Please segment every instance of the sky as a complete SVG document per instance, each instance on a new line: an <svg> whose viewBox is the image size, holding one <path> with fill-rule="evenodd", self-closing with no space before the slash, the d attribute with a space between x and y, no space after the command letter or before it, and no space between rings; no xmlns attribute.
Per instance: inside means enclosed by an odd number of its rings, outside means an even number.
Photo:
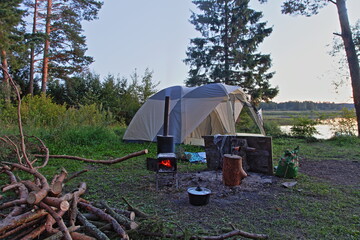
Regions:
<svg viewBox="0 0 360 240"><path fill-rule="evenodd" d="M196 6L189 0L106 0L99 14L99 19L88 23L84 23L84 34L87 39L88 50L87 54L94 57L95 62L91 65L91 69L103 78L109 74L129 78L136 71L141 77L147 68L153 72L153 82L160 82L157 90L176 85L184 85L189 68L183 61L186 57L186 51L191 39L200 35L189 21L191 11L196 11ZM274 28L271 36L266 38L259 48L259 51L265 54L271 54L273 66L270 70L276 72L275 76L270 80L271 85L279 87L279 95L272 100L276 102L293 101L340 102L352 102L350 80L345 79L345 83L336 89L334 83L344 80L343 76L346 72L339 70L338 58L329 55L335 32L340 32L336 7L331 4L320 11L318 15L310 17L282 15L280 11L280 1L271 0L266 4L260 4L255 0L250 0L250 7L264 13L261 21L265 21ZM355 23L360 18L360 0L347 0L347 7L351 25Z"/></svg>

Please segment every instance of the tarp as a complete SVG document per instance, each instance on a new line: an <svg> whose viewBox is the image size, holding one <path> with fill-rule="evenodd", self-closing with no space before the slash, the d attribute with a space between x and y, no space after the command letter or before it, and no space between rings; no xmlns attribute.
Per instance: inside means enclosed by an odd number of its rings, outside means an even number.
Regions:
<svg viewBox="0 0 360 240"><path fill-rule="evenodd" d="M203 141L202 136L220 134L235 134L235 124L244 106L249 108L252 117L259 128L262 134L265 134L262 124L257 114L248 99L248 97L240 87L217 83L194 87L175 86L164 89L155 94L147 100L134 116L125 133L123 139L133 141L156 141L156 137L163 134L164 111L165 99L166 95L170 97L169 123L169 135L174 136L174 143L181 143L197 145L203 145Z"/></svg>

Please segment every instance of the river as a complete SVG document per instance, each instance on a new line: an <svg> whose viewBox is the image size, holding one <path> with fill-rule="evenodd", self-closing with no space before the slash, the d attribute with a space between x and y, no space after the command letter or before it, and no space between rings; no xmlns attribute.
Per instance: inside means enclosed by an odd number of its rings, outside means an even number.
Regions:
<svg viewBox="0 0 360 240"><path fill-rule="evenodd" d="M332 137L334 135L332 130L331 129L331 125L326 124L323 124L319 125L314 126L319 133L320 134L314 134L314 137L318 139L328 139ZM292 131L290 130L292 126L288 125L283 125L285 126L280 126L280 128L283 132L288 133L289 133Z"/></svg>

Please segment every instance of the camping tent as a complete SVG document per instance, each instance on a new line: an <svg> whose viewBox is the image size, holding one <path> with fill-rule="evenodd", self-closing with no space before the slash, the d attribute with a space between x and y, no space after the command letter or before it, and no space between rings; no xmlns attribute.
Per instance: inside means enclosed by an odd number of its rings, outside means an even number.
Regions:
<svg viewBox="0 0 360 240"><path fill-rule="evenodd" d="M240 87L215 83L205 85L198 87L189 87L175 86L164 89L155 94L148 99L138 111L130 123L122 139L132 141L156 141L156 137L163 134L164 111L165 97L170 96L169 125L169 135L174 136L174 143L181 143L197 145L203 145L203 141L202 136L220 134L235 134L235 123L239 116L244 106L249 108L252 117L263 135L264 133L261 120L249 102L247 96Z"/></svg>

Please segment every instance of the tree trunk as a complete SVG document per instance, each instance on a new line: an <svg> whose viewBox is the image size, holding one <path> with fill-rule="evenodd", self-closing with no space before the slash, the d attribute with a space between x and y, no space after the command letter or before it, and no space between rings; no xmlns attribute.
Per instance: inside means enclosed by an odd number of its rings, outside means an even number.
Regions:
<svg viewBox="0 0 360 240"><path fill-rule="evenodd" d="M50 36L51 28L50 30L51 24L52 4L52 0L48 0L47 3L47 11L45 28L46 40L45 38L44 53L43 63L42 76L42 81L41 92L45 94L46 94L46 90L48 78L48 70L49 58L48 53L49 55L50 40Z"/></svg>
<svg viewBox="0 0 360 240"><path fill-rule="evenodd" d="M229 84L230 80L230 76L229 55L229 15L228 1L226 0L225 3L225 15L224 19L225 19L224 38L224 61L225 73L225 84Z"/></svg>
<svg viewBox="0 0 360 240"><path fill-rule="evenodd" d="M35 56L35 48L34 43L32 46L31 44L30 62L30 66L29 83L28 94L29 94L33 95L34 81L34 74ZM34 6L33 25L32 33L35 34L36 32L37 19L38 11L38 0L35 0Z"/></svg>
<svg viewBox="0 0 360 240"><path fill-rule="evenodd" d="M353 40L346 7L346 0L337 0L336 3L341 29L341 36L343 40L349 68L353 93L353 97L356 114L358 130L358 137L360 137L360 72L359 61L358 57L356 53L355 45Z"/></svg>
<svg viewBox="0 0 360 240"><path fill-rule="evenodd" d="M4 70L3 71L3 83L2 81L4 93L6 102L9 102L10 100L10 89L9 78L5 71L9 72L8 71L8 65L7 58L7 54L5 50L1 50L1 64Z"/></svg>

